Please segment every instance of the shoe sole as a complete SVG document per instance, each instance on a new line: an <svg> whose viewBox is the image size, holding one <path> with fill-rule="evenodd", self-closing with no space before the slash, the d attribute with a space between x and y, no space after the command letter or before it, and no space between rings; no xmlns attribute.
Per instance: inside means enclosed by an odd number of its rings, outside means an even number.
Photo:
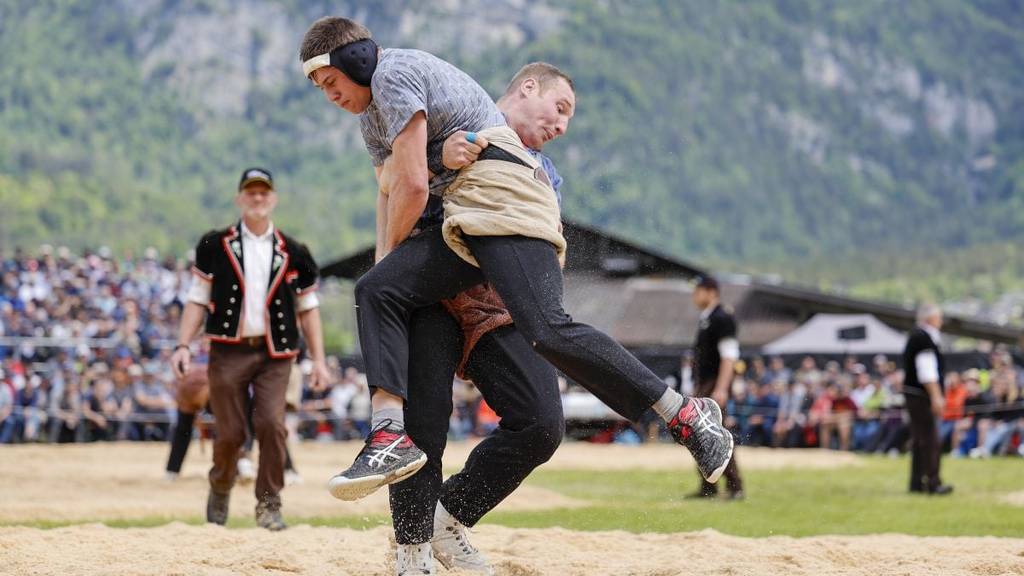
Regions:
<svg viewBox="0 0 1024 576"><path fill-rule="evenodd" d="M718 414L718 421L722 428L725 432L729 442L729 448L727 457L722 465L714 470L710 475L705 478L707 482L713 484L718 481L731 461L734 450L734 440L731 433L724 428L722 412L717 402L711 400L710 402Z"/></svg>
<svg viewBox="0 0 1024 576"><path fill-rule="evenodd" d="M403 481L418 472L427 462L427 457L424 453L420 458L388 474L367 476L355 479L350 479L340 475L334 476L328 483L328 489L332 496L342 501L356 501L369 495L381 487Z"/></svg>

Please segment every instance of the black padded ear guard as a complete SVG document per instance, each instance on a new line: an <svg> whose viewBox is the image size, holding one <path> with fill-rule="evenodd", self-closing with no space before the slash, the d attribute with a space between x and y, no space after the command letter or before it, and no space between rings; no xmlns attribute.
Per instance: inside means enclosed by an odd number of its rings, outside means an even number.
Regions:
<svg viewBox="0 0 1024 576"><path fill-rule="evenodd" d="M378 47L372 39L363 39L337 48L330 53L330 65L345 73L347 77L360 86L369 87L378 61Z"/></svg>

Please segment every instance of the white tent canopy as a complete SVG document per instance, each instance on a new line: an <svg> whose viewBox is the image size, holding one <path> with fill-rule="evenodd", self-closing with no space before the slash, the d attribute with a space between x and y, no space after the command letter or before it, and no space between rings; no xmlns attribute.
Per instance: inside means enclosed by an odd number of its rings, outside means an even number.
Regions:
<svg viewBox="0 0 1024 576"><path fill-rule="evenodd" d="M798 328L786 335L764 346L763 352L767 354L795 354L802 353L841 354L852 353L856 354L871 353L897 354L903 351L906 341L906 335L889 327L870 314L825 314L821 313L814 316Z"/></svg>

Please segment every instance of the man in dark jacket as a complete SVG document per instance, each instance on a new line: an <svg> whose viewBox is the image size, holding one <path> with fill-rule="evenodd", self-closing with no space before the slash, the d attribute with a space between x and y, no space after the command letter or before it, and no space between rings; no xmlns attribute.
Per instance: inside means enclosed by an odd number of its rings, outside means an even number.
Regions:
<svg viewBox="0 0 1024 576"><path fill-rule="evenodd" d="M953 492L952 486L943 484L939 476L941 449L938 439L937 421L941 419L944 406L943 381L944 361L939 345L941 341L942 312L936 305L923 305L918 312L918 324L909 334L903 357L905 374L904 393L910 420L911 435L913 442L910 485L910 492L943 495Z"/></svg>
<svg viewBox="0 0 1024 576"><path fill-rule="evenodd" d="M328 381L316 290L318 269L307 248L275 228L270 218L278 199L269 170L251 167L243 172L235 199L241 211L241 220L227 228L206 233L196 247L194 279L182 317L178 342L171 363L178 379L188 373L192 353L188 345L204 324L206 337L211 341L208 372L210 403L217 425L206 520L221 525L227 521L230 491L236 479L239 451L246 439L249 389L252 385L253 426L261 451L256 485L256 524L273 531L285 528L281 512L280 492L284 485L286 430L284 424L285 396L293 359L298 354L300 326L314 364L311 386L322 386Z"/></svg>

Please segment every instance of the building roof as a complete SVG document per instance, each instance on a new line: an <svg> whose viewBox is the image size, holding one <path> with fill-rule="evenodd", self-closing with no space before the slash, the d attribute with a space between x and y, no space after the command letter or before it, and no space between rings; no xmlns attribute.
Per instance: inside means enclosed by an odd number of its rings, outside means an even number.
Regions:
<svg viewBox="0 0 1024 576"><path fill-rule="evenodd" d="M589 226L568 220L563 222L563 233L570 247L567 253L566 271L600 270L611 276L626 276L662 274L691 278L708 272L690 263L687 263ZM369 247L326 265L320 270L323 277L337 277L353 280L359 277L372 266L374 258L374 247Z"/></svg>
<svg viewBox="0 0 1024 576"><path fill-rule="evenodd" d="M691 279L709 272L699 266L636 244L593 227L565 220L564 232L569 246L565 271L565 308L574 318L595 326L629 347L684 348L692 345L699 314L690 301ZM915 323L915 310L893 304L859 299L802 287L742 278L720 278L722 302L734 309L741 326L739 337L742 346L758 348L792 331L816 314L870 314L895 330L908 331ZM945 334L1018 345L1024 341L1024 328L1000 325L969 317L947 316L943 328ZM373 251L371 247L324 266L321 271L322 276L356 279L373 265Z"/></svg>

